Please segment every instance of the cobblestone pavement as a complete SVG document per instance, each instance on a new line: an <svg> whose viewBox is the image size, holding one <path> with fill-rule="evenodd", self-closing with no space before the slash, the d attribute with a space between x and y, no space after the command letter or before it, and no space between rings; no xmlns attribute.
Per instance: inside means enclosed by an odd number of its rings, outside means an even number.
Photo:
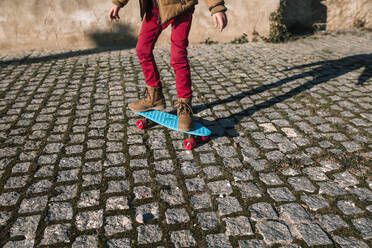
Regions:
<svg viewBox="0 0 372 248"><path fill-rule="evenodd" d="M138 117L127 109L127 104L141 96L143 89L143 76L133 49L110 51L50 53L1 54L0 74L0 246L6 247L283 247L323 246L328 247L369 247L372 236L372 179L371 174L372 94L372 34L365 34L316 36L280 45L263 43L194 45L189 49L193 81L195 116L215 133L210 141L191 151L184 150L182 142L186 135L158 126L138 131L134 124ZM175 86L167 47L158 47L155 53L165 87L168 110L175 104Z"/></svg>

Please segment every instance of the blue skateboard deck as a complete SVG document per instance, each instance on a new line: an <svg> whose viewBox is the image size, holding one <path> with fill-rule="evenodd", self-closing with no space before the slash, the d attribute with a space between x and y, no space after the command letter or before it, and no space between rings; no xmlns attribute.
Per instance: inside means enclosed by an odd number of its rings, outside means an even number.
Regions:
<svg viewBox="0 0 372 248"><path fill-rule="evenodd" d="M150 120L168 128L177 131L193 135L200 136L207 136L211 135L211 131L210 130L199 123L194 121L194 130L190 131L182 131L178 129L178 117L175 115L160 111L156 110L149 110L151 111L141 112L134 112Z"/></svg>

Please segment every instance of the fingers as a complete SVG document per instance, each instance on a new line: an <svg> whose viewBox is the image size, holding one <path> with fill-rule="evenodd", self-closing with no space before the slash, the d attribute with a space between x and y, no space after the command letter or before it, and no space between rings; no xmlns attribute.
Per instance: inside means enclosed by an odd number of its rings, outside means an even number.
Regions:
<svg viewBox="0 0 372 248"><path fill-rule="evenodd" d="M226 14L223 15L224 25L224 29L227 25L228 21Z"/></svg>
<svg viewBox="0 0 372 248"><path fill-rule="evenodd" d="M114 6L114 7L111 8L108 15L111 22L113 21L118 22L120 18L118 14L119 10L119 8Z"/></svg>
<svg viewBox="0 0 372 248"><path fill-rule="evenodd" d="M227 18L225 14L226 13L220 12L213 15L214 24L215 28L218 28L221 33L222 31L226 26L227 24Z"/></svg>
<svg viewBox="0 0 372 248"><path fill-rule="evenodd" d="M223 14L222 12L221 17L221 21L220 32L222 32L222 30L226 27L227 23L227 18L224 12Z"/></svg>
<svg viewBox="0 0 372 248"><path fill-rule="evenodd" d="M217 28L218 24L218 20L217 15L213 15L214 27Z"/></svg>
<svg viewBox="0 0 372 248"><path fill-rule="evenodd" d="M224 23L222 15L221 17L220 15L218 19L219 27L220 32L222 32L222 31L224 27Z"/></svg>
<svg viewBox="0 0 372 248"><path fill-rule="evenodd" d="M115 8L114 11L114 16L116 19L116 21L119 21L120 18L118 14L119 10L119 8Z"/></svg>
<svg viewBox="0 0 372 248"><path fill-rule="evenodd" d="M108 14L108 17L111 22L113 18L112 13L113 13L112 10L111 8Z"/></svg>

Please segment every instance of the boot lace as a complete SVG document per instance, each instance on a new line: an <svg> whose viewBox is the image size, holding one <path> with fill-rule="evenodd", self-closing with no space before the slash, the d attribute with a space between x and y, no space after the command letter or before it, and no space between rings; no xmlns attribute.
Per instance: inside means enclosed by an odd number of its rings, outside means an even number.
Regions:
<svg viewBox="0 0 372 248"><path fill-rule="evenodd" d="M143 95L143 96L142 100L141 98L142 102L146 102L147 100L150 96L147 88L145 88Z"/></svg>
<svg viewBox="0 0 372 248"><path fill-rule="evenodd" d="M177 109L178 115L184 114L193 115L193 112L190 104L183 102L178 102L177 105Z"/></svg>

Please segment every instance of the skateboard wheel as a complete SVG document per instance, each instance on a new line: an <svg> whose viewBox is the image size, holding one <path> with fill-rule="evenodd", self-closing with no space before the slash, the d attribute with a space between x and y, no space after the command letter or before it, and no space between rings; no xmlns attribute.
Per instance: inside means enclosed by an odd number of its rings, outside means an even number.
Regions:
<svg viewBox="0 0 372 248"><path fill-rule="evenodd" d="M210 139L209 136L201 136L201 140L204 142L206 142Z"/></svg>
<svg viewBox="0 0 372 248"><path fill-rule="evenodd" d="M191 150L192 149L196 146L196 142L194 138L191 137L191 138L185 140L184 142L184 146L187 150Z"/></svg>
<svg viewBox="0 0 372 248"><path fill-rule="evenodd" d="M137 128L141 130L147 127L148 123L149 122L145 119L139 119L141 120L137 120L136 124Z"/></svg>

